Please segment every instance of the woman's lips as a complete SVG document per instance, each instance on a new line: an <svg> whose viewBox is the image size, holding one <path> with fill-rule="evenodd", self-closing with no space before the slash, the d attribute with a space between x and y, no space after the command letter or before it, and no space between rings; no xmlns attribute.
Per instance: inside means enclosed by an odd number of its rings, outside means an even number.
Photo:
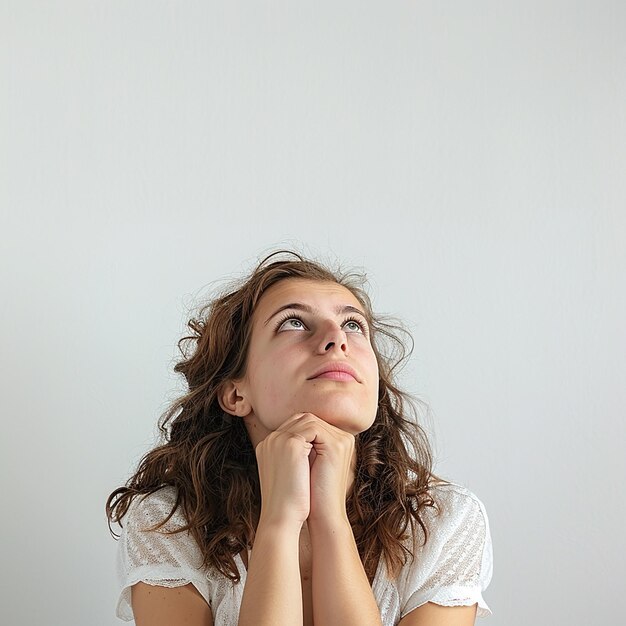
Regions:
<svg viewBox="0 0 626 626"><path fill-rule="evenodd" d="M313 380L322 379L328 379L338 381L355 381L355 378L347 372L339 371L328 371L314 378Z"/></svg>

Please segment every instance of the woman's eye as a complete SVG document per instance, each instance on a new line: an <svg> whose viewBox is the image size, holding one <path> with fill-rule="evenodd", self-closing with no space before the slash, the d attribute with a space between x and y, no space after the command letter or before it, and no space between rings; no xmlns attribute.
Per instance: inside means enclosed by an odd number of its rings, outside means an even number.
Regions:
<svg viewBox="0 0 626 626"><path fill-rule="evenodd" d="M362 331L364 330L362 326L357 322L353 320L350 320L346 322L346 325L350 324L354 325L356 331Z"/></svg>
<svg viewBox="0 0 626 626"><path fill-rule="evenodd" d="M276 330L287 329L287 330L291 329L298 330L306 329L304 322L298 317L289 317L280 321L277 325ZM366 328L365 324L358 321L358 320L349 319L344 322L344 328L351 324L350 332L360 332L366 335Z"/></svg>
<svg viewBox="0 0 626 626"><path fill-rule="evenodd" d="M279 323L279 329L283 327L288 325L288 327L295 329L300 329L305 327L301 319L292 317L293 318L288 318Z"/></svg>

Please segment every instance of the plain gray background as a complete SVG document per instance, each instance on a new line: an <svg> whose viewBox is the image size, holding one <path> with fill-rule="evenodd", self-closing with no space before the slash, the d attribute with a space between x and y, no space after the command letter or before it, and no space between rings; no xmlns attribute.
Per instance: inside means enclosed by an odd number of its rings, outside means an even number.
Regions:
<svg viewBox="0 0 626 626"><path fill-rule="evenodd" d="M376 311L402 318L413 332L416 347L401 384L427 402L438 472L471 488L487 507L494 545L494 577L484 596L495 614L480 623L496 626L616 624L623 589L626 366L625 236L626 232L626 7L622 1L428 2L38 2L0 1L0 135L2 399L2 623L14 625L115 626L115 542L108 533L104 512L106 495L127 479L142 454L155 443L157 419L180 387L172 371L188 311L217 284L248 271L261 256L284 245L367 271Z"/></svg>

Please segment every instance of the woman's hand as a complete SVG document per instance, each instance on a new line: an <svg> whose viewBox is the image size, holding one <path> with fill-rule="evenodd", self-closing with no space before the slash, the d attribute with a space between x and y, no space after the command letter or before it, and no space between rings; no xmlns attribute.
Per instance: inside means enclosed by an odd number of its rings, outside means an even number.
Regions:
<svg viewBox="0 0 626 626"><path fill-rule="evenodd" d="M294 522L301 526L306 519L313 522L346 519L345 503L347 491L353 478L354 436L331 425L312 413L299 413L293 415L257 445L256 453L260 479L262 504L261 515L262 519L275 522Z"/></svg>
<svg viewBox="0 0 626 626"><path fill-rule="evenodd" d="M353 480L355 440L354 436L326 422L312 413L304 413L290 418L278 429L298 437L312 446L309 457L310 469L310 503L309 522L315 523L327 521L347 520L345 504L347 492Z"/></svg>
<svg viewBox="0 0 626 626"><path fill-rule="evenodd" d="M291 426L305 414L299 413L290 417L275 431L271 433L256 446L256 453L261 491L261 522L296 524L299 529L310 514L310 483L309 454L314 446L303 435L292 431Z"/></svg>

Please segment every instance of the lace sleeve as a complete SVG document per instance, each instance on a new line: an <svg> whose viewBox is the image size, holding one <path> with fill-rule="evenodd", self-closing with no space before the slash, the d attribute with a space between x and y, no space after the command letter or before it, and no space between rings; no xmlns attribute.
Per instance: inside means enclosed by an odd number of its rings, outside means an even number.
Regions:
<svg viewBox="0 0 626 626"><path fill-rule="evenodd" d="M210 597L209 582L205 570L201 569L202 557L199 547L191 535L186 531L170 535L162 533L182 527L185 523L181 511L177 510L164 526L154 531L145 530L166 519L175 500L175 492L173 487L166 487L148 496L134 499L122 521L123 525L118 545L117 561L118 581L121 589L116 611L117 618L130 622L133 618L131 603L131 587L138 582L167 587L177 587L192 583L208 603Z"/></svg>
<svg viewBox="0 0 626 626"><path fill-rule="evenodd" d="M466 606L478 603L477 617L484 617L493 614L481 595L491 581L493 564L492 545L487 514L483 504L471 491L459 486L448 486L443 511L440 517L434 518L438 524L424 549L416 554L415 564L411 567L405 580L404 600L401 612L402 617L425 602L431 602L446 606Z"/></svg>

